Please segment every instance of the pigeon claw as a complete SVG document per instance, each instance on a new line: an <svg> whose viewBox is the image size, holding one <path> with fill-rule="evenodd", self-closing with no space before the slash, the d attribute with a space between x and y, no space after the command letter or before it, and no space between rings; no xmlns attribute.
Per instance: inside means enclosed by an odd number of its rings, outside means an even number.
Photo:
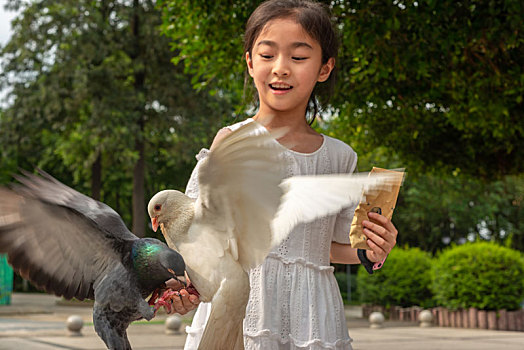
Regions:
<svg viewBox="0 0 524 350"><path fill-rule="evenodd" d="M163 292L162 296L158 297L154 302L152 305L153 305L155 314L162 306L166 309L167 313L171 313L173 309L172 308L172 303L171 301L174 295L179 295L179 293L180 292L169 289Z"/></svg>

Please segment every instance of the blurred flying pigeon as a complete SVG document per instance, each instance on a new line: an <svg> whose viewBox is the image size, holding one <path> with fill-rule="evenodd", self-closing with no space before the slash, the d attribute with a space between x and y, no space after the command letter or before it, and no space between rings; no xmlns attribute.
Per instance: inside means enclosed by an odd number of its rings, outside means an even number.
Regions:
<svg viewBox="0 0 524 350"><path fill-rule="evenodd" d="M128 230L119 215L108 206L74 190L40 170L40 176L27 173L22 176L14 176L21 184L12 185L12 189L0 187L0 253L8 253L8 261L21 276L47 292L70 299L94 299L93 318L95 330L109 349L131 349L126 332L130 323L141 318L151 320L154 316L156 309L143 299L159 288L165 287L164 281L184 275L185 267L183 258L161 241L151 238L140 239Z"/></svg>
<svg viewBox="0 0 524 350"><path fill-rule="evenodd" d="M268 132L259 124L253 121L228 134L199 166L198 172L199 186L199 196L196 201L177 191L165 190L155 194L148 204L148 210L154 231L160 226L168 244L184 256L187 272L192 284L204 302L211 302L211 312L199 346L203 350L234 350L243 349L243 339L242 324L250 290L248 271L262 262L272 248L280 243L297 224L339 212L345 207L358 204L364 188L377 188L386 186L391 181L387 175L371 177L363 174L345 174L314 176L298 176L285 179L286 164L281 154L286 149L274 139L284 134L285 130Z"/></svg>

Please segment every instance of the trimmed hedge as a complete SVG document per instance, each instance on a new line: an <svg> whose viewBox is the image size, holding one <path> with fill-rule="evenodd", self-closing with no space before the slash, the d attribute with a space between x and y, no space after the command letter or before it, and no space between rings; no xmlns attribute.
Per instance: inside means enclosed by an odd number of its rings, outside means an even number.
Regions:
<svg viewBox="0 0 524 350"><path fill-rule="evenodd" d="M474 308L486 310L496 310L501 309L514 310L519 309L524 296L524 265L521 255L518 251L503 247L494 243L484 242L477 242L451 247L444 251L434 260L432 272L432 288L436 302L440 305L451 309L466 308Z"/></svg>
<svg viewBox="0 0 524 350"><path fill-rule="evenodd" d="M359 268L357 278L357 289L361 302L374 305L391 306L400 306L405 307L415 305L426 307L433 306L432 294L430 289L431 281L431 258L429 254L420 250L419 248L406 248L396 247L390 253L384 266L373 274L369 275L362 266Z"/></svg>

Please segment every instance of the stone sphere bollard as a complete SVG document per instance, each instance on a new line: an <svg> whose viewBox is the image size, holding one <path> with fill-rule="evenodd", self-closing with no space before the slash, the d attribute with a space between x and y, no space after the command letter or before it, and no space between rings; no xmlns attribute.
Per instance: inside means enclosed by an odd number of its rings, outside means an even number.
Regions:
<svg viewBox="0 0 524 350"><path fill-rule="evenodd" d="M384 323L385 319L384 315L380 312L372 312L369 317L370 327L371 328L382 328Z"/></svg>
<svg viewBox="0 0 524 350"><path fill-rule="evenodd" d="M418 318L420 323L420 327L431 327L433 322L433 315L431 311L427 310L424 310L420 312Z"/></svg>
<svg viewBox="0 0 524 350"><path fill-rule="evenodd" d="M66 322L66 325L69 332L69 336L82 336L81 331L82 328L84 323L81 317L77 315L73 315L69 316Z"/></svg>
<svg viewBox="0 0 524 350"><path fill-rule="evenodd" d="M165 324L166 330L165 328L165 333L169 335L176 335L181 333L180 330L182 322L181 318L177 315L173 315L166 318Z"/></svg>

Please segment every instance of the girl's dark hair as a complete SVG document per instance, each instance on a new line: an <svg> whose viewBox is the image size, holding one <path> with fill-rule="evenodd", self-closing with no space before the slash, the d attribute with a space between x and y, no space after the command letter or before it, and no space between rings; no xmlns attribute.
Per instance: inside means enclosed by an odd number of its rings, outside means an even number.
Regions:
<svg viewBox="0 0 524 350"><path fill-rule="evenodd" d="M336 58L338 53L339 43L338 38L338 34L331 21L331 14L329 8L323 4L309 0L268 0L258 6L247 21L244 37L244 53L249 52L250 56L252 55L252 49L255 42L260 33L269 21L277 19L289 18L293 19L304 28L309 35L318 42L322 50L322 64L326 64L331 57ZM329 78L324 84L320 84L320 88L327 84L327 89L321 90L317 84L310 97L306 114L307 119L309 114L309 124L312 124L320 110L319 103L319 98L324 105L328 100L332 93L335 82L334 76L335 70L333 70ZM246 71L245 86L252 86L249 75Z"/></svg>

